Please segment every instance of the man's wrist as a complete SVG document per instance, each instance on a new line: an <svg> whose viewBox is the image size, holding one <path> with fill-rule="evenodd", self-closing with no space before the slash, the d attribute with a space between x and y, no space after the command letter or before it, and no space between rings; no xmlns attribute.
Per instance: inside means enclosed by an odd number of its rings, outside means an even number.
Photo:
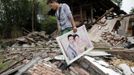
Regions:
<svg viewBox="0 0 134 75"><path fill-rule="evenodd" d="M78 28L75 26L71 27L74 28Z"/></svg>

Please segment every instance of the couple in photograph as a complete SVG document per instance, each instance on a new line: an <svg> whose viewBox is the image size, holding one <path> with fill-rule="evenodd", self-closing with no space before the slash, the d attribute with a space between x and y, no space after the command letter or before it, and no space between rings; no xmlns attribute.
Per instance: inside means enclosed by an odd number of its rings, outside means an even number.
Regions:
<svg viewBox="0 0 134 75"><path fill-rule="evenodd" d="M74 34L73 36L73 34L69 34L67 38L68 38L68 43L69 43L65 52L66 52L66 54L70 61L71 60L75 58L75 57L82 53L86 50L87 50L88 46L86 43L86 42L83 41L78 34Z"/></svg>

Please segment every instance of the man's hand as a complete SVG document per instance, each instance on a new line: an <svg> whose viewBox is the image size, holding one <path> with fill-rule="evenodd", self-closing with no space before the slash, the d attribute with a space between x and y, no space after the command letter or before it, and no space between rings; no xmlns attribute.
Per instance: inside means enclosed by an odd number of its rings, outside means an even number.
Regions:
<svg viewBox="0 0 134 75"><path fill-rule="evenodd" d="M77 28L75 27L73 27L73 32L76 33L77 32Z"/></svg>

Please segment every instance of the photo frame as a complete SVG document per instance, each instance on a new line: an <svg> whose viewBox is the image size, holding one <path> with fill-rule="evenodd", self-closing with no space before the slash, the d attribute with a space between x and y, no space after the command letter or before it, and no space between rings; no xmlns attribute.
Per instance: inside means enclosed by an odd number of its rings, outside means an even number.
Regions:
<svg viewBox="0 0 134 75"><path fill-rule="evenodd" d="M88 35L85 25L82 26L78 28L77 27L77 32L75 33L72 32L74 31L71 31L56 38L57 41L60 47L63 54L68 65L72 63L78 59L82 56L90 51L94 48L92 43Z"/></svg>

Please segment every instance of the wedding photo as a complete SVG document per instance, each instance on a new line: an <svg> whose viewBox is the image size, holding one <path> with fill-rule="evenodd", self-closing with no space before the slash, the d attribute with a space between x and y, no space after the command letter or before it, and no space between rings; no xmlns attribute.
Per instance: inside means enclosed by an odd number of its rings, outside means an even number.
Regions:
<svg viewBox="0 0 134 75"><path fill-rule="evenodd" d="M57 40L63 54L66 60L67 64L71 64L73 62L78 59L86 53L93 49L93 47L92 42L91 42L89 37L88 36L87 31L84 25L80 27L79 27L77 32L75 33L74 33L71 31L61 36L57 37Z"/></svg>

